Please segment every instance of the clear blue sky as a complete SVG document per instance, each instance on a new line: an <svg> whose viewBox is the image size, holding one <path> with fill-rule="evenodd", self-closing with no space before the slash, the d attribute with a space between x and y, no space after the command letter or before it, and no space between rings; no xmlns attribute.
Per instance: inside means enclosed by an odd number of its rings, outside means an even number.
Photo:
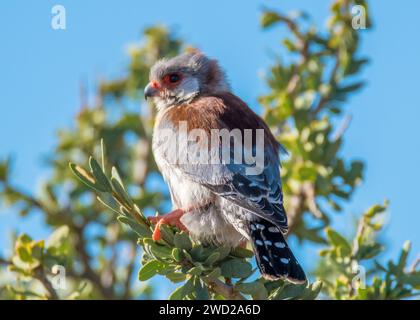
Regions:
<svg viewBox="0 0 420 320"><path fill-rule="evenodd" d="M43 156L47 155L56 141L55 134L57 128L72 125L74 116L78 110L80 80L87 80L92 85L101 76L110 78L123 74L127 60L126 49L128 44L137 41L143 28L154 23L163 23L176 28L183 38L219 60L227 71L235 92L252 105L256 105L256 97L267 89L258 74L272 62L270 53L277 49L282 32L278 29L263 33L258 26L262 6L278 8L286 12L297 9L304 9L324 27L330 1L324 0L242 1L238 0L222 1L165 0L141 1L131 0L109 1L89 0L33 1L11 0L0 3L0 157L12 154L15 158L14 179L23 187L31 191L49 173L42 163ZM363 32L362 52L373 60L363 74L369 85L346 105L353 120L347 133L344 154L348 157L364 159L367 164L366 179L353 198L337 227L347 233L351 232L350 226L353 217L374 203L390 198L389 223L386 229L386 238L390 244L389 254L395 256L405 239L412 239L414 252L420 252L420 210L418 206L420 173L420 124L419 87L420 63L419 18L420 2L411 0L397 6L391 1L370 1L375 27L369 32ZM37 237L44 237L47 233L36 214L23 223L8 210L0 209L0 253L6 252L11 229L28 232ZM67 11L67 30L55 31L50 28L51 9L54 4L64 5ZM304 247L305 255L315 256L310 247Z"/></svg>

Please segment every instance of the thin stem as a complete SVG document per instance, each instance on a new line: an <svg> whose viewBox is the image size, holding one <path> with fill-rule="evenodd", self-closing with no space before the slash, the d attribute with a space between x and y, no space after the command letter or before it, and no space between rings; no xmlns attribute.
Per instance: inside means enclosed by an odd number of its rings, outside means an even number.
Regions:
<svg viewBox="0 0 420 320"><path fill-rule="evenodd" d="M340 65L340 61L338 55L338 51L335 55L335 62L327 83L330 86L334 85L336 81L337 73L338 75ZM321 112L327 103L329 99L329 95L325 95L320 98L320 99L318 103L314 108L312 114L314 118Z"/></svg>
<svg viewBox="0 0 420 320"><path fill-rule="evenodd" d="M208 286L210 290L217 294L219 294L228 299L233 300L247 300L245 297L234 289L233 286L228 285L220 280L218 279L206 279L204 278L203 280Z"/></svg>
<svg viewBox="0 0 420 320"><path fill-rule="evenodd" d="M43 269L41 268L37 268L39 269L35 270L34 278L40 281L46 290L48 294L48 299L54 300L58 300L60 299L56 291L46 276Z"/></svg>

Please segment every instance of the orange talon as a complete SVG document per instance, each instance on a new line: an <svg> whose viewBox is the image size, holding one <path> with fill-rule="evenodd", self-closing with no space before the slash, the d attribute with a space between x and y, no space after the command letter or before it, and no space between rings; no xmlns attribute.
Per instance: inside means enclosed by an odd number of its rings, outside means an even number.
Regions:
<svg viewBox="0 0 420 320"><path fill-rule="evenodd" d="M152 224L156 224L154 230L152 237L154 241L157 241L161 239L161 232L160 228L162 224L165 224L172 225L180 229L180 230L187 231L186 227L184 226L180 220L180 218L184 215L185 211L181 209L177 209L163 216L149 217L148 218L149 220Z"/></svg>
<svg viewBox="0 0 420 320"><path fill-rule="evenodd" d="M152 239L155 241L159 241L161 238L161 232L160 227L162 223L160 222L164 219L161 219L156 225L152 235Z"/></svg>
<svg viewBox="0 0 420 320"><path fill-rule="evenodd" d="M162 219L162 216L160 215L156 215L158 216L148 217L148 220L153 224L159 223L157 222Z"/></svg>
<svg viewBox="0 0 420 320"><path fill-rule="evenodd" d="M238 247L246 249L247 247L247 240L244 240L240 242L238 246Z"/></svg>

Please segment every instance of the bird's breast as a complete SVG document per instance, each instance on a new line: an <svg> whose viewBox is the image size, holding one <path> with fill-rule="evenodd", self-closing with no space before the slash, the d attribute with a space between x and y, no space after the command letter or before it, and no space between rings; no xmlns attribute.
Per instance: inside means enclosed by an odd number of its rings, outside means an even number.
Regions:
<svg viewBox="0 0 420 320"><path fill-rule="evenodd" d="M186 138L182 129L163 119L155 127L153 138L152 147L156 163L170 189L173 202L176 207L186 207L202 205L212 200L214 196L208 189L198 183L194 182L185 175L180 168L184 165L187 165L190 161L188 154L197 150L201 147L185 140Z"/></svg>
<svg viewBox="0 0 420 320"><path fill-rule="evenodd" d="M157 165L169 187L172 201L174 208L192 209L181 220L187 228L192 236L199 239L216 243L222 243L226 245L235 246L244 238L226 218L220 205L220 199L206 187L197 182L192 181L181 169L184 163L188 165L191 158L182 158L182 156L198 150L204 152L199 141L191 141L188 145L188 151L181 141L186 138L181 131L166 119L159 119L155 126L153 137L152 148ZM205 171L200 173L206 175Z"/></svg>

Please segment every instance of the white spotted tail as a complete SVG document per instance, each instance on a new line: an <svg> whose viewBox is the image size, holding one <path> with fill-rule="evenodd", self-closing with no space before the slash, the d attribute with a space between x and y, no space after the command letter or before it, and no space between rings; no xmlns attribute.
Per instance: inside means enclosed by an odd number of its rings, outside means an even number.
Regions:
<svg viewBox="0 0 420 320"><path fill-rule="evenodd" d="M263 219L257 219L249 223L249 231L258 266L264 278L271 280L284 279L294 283L302 283L306 282L306 277L302 268L293 254L285 240L283 235L280 229L272 223Z"/></svg>

